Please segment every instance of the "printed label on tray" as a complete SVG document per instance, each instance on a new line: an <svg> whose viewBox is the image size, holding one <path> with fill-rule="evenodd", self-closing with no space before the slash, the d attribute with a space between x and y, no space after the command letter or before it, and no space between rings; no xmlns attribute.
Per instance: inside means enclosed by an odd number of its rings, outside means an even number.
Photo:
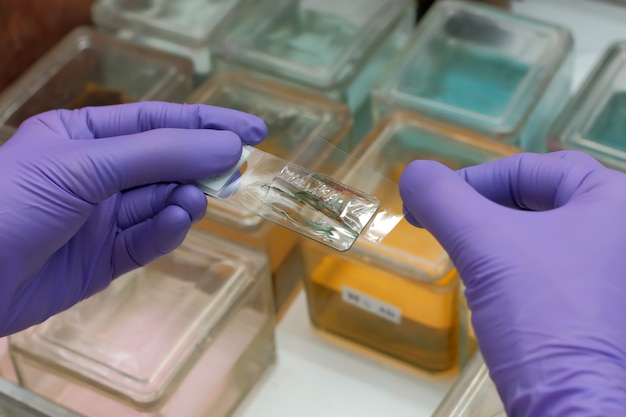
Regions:
<svg viewBox="0 0 626 417"><path fill-rule="evenodd" d="M347 303L369 312L397 324L401 323L401 310L397 307L360 292L348 287L344 286L342 288L342 300Z"/></svg>

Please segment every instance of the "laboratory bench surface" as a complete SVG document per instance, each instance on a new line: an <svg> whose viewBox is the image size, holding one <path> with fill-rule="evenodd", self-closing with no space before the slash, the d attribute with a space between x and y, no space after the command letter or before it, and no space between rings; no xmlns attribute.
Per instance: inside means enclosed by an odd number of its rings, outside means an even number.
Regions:
<svg viewBox="0 0 626 417"><path fill-rule="evenodd" d="M256 417L261 416L284 417L311 417L315 416L334 417L356 416L363 417L430 417L455 379L455 375L440 375L434 376L315 330L309 322L305 295L300 288L288 307L281 312L276 328L277 360L236 411L233 417ZM575 0L524 0L514 2L514 12L559 24L570 29L575 39L574 90L578 87L602 53L613 41L626 39L626 3L618 7L609 1ZM5 340L0 340L0 372L12 379L6 372L10 365L7 360Z"/></svg>
<svg viewBox="0 0 626 417"><path fill-rule="evenodd" d="M255 417L269 415L273 417L311 416L338 417L350 416L369 417L391 416L398 417L426 417L431 415L453 382L455 377L448 375L432 376L316 331L309 322L305 297L301 289L290 306L280 318L276 328L277 348L277 362L235 413L235 417ZM514 2L514 12L559 24L571 30L575 40L575 54L573 90L577 89L603 51L614 41L626 39L626 4L617 7L608 1L574 0L523 0Z"/></svg>

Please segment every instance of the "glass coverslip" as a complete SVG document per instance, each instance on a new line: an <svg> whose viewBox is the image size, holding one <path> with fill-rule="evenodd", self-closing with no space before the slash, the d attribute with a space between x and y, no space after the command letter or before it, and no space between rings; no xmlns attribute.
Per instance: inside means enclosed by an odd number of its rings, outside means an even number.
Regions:
<svg viewBox="0 0 626 417"><path fill-rule="evenodd" d="M378 198L325 175L307 169L255 148L246 146L239 162L231 171L216 178L194 181L207 195L222 199L254 214L340 251L348 250L365 229L378 212L381 204Z"/></svg>

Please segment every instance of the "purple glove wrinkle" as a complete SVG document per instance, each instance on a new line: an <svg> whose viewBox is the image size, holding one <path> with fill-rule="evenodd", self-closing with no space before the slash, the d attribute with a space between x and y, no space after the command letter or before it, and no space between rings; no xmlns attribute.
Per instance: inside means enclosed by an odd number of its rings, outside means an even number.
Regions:
<svg viewBox="0 0 626 417"><path fill-rule="evenodd" d="M0 147L0 245L3 249L0 253L0 336L12 333L37 323L108 286L112 279L143 265L176 248L183 240L192 224L200 220L206 211L206 196L196 187L178 183L218 175L233 166L239 158L243 143L255 145L265 138L267 128L261 119L241 112L208 106L147 102L124 105L88 108L72 111L62 110L50 111L26 120L11 139Z"/></svg>
<svg viewBox="0 0 626 417"><path fill-rule="evenodd" d="M509 416L626 416L626 333L622 330L626 319L626 258L623 254L626 243L626 175L606 168L589 156L576 152L559 152L544 155L522 154L455 172L433 161L415 161L405 169L400 182L400 190L408 220L429 230L448 251L466 286L466 294L480 348Z"/></svg>

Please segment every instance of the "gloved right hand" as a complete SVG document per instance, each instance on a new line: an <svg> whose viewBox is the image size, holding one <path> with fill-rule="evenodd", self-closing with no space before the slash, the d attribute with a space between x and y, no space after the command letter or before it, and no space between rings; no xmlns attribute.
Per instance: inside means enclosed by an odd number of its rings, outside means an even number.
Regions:
<svg viewBox="0 0 626 417"><path fill-rule="evenodd" d="M626 175L604 167L588 155L576 152L559 152L548 154L522 154L455 172L434 161L413 161L402 174L400 188L408 220L429 230L449 253L466 286L466 295L480 349L510 417L580 416L626 416Z"/></svg>
<svg viewBox="0 0 626 417"><path fill-rule="evenodd" d="M186 181L213 177L230 169L240 158L243 143L254 145L264 139L267 129L262 120L255 116L232 110L202 105L184 105L156 102L146 102L124 105L50 111L26 120L11 139L0 148L0 336L12 333L44 320L107 286L113 278L143 265L176 248L183 240L192 224L204 217L207 202L203 193L194 186L178 184Z"/></svg>

